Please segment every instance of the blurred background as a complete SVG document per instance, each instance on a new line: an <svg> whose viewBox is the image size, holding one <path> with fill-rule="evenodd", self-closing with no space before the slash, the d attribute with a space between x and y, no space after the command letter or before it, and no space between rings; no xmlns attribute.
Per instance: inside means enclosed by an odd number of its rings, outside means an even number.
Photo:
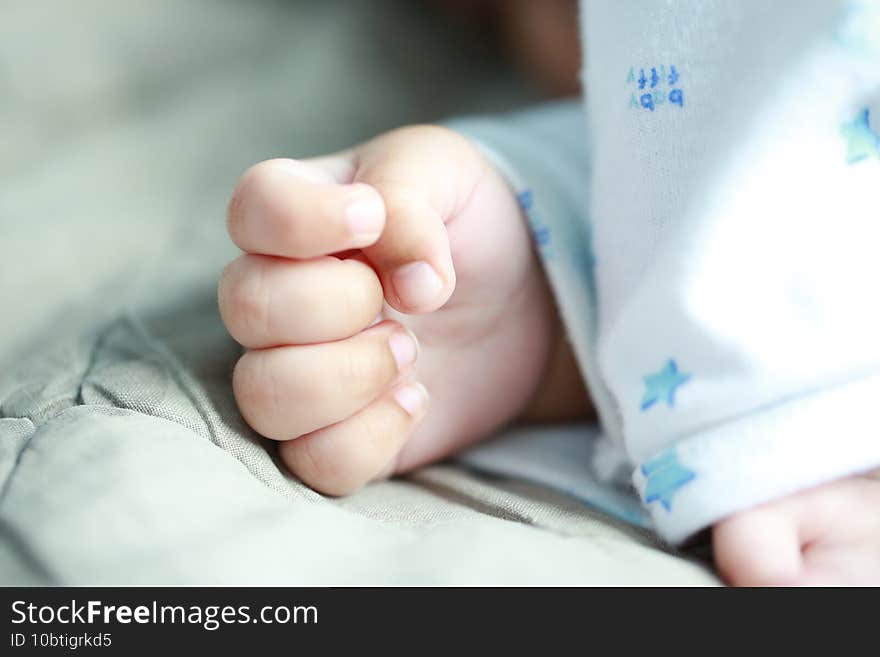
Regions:
<svg viewBox="0 0 880 657"><path fill-rule="evenodd" d="M95 313L126 303L166 302L193 289L207 290L234 251L224 233L225 204L236 178L248 165L273 156L307 157L344 147L401 124L439 120L452 115L499 112L577 90L577 60L575 0L122 0L0 0L0 310L0 364L67 324L96 323ZM100 309L92 302L83 317L81 302L98 298Z"/></svg>

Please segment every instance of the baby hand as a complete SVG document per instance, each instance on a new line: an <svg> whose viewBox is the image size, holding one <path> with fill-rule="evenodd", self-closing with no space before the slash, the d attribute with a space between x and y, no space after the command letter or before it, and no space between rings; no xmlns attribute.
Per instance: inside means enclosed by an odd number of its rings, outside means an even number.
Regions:
<svg viewBox="0 0 880 657"><path fill-rule="evenodd" d="M721 574L730 584L750 586L880 585L880 472L872 474L839 480L742 512L720 522L712 529L716 563Z"/></svg>
<svg viewBox="0 0 880 657"><path fill-rule="evenodd" d="M228 231L245 254L227 266L219 285L220 312L232 336L248 349L233 374L233 391L244 418L257 432L280 442L280 457L302 481L328 494L348 494L372 479L442 458L521 414L536 395L561 334L551 299L513 192L480 152L457 132L424 125L393 131L349 151L307 161L271 160L252 167L240 179L229 206ZM570 355L556 358L570 380L564 390L582 406L587 398Z"/></svg>

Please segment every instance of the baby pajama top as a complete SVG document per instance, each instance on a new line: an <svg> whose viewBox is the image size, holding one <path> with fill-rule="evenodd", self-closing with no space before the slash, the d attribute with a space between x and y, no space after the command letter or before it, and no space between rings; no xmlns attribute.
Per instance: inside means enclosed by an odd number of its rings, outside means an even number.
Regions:
<svg viewBox="0 0 880 657"><path fill-rule="evenodd" d="M587 0L581 7L584 101L557 104L506 117L462 120L452 126L476 141L507 176L525 211L606 437L620 456L660 535L678 543L726 515L817 484L880 466L880 0L626 0Z"/></svg>

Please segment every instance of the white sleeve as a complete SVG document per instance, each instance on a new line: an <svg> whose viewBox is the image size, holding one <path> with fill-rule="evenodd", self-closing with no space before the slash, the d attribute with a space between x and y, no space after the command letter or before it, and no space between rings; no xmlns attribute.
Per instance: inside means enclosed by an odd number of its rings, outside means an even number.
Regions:
<svg viewBox="0 0 880 657"><path fill-rule="evenodd" d="M591 386L601 386L604 427L622 443L635 468L634 481L662 536L675 543L731 513L792 492L880 465L880 98L880 2L835 0L676 0L670 2L587 0L583 8L586 101L592 145L590 208L597 294L596 363Z"/></svg>

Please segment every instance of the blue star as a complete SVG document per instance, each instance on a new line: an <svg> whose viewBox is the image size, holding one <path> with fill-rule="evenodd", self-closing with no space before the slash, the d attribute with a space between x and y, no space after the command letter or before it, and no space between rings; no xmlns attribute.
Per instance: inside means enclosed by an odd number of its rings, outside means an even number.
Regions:
<svg viewBox="0 0 880 657"><path fill-rule="evenodd" d="M517 194L517 200L521 208L526 212L530 211L533 205L534 201L533 196L533 192L529 189L525 189Z"/></svg>
<svg viewBox="0 0 880 657"><path fill-rule="evenodd" d="M543 226L533 228L533 236L536 243L540 248L548 245L551 238L551 232L549 227Z"/></svg>
<svg viewBox="0 0 880 657"><path fill-rule="evenodd" d="M674 407L676 389L691 378L691 374L681 374L675 361L671 358L661 371L644 377L645 393L641 402L641 410L645 411L663 398L669 408Z"/></svg>
<svg viewBox="0 0 880 657"><path fill-rule="evenodd" d="M880 135L873 131L869 124L869 109L864 109L853 122L841 125L841 132L847 140L847 163L852 164L872 156L880 157Z"/></svg>
<svg viewBox="0 0 880 657"><path fill-rule="evenodd" d="M643 465L640 469L647 479L644 495L646 504L650 504L658 500L667 511L671 511L672 499L679 489L696 477L696 473L690 470L681 464L674 449L670 449L659 456Z"/></svg>

